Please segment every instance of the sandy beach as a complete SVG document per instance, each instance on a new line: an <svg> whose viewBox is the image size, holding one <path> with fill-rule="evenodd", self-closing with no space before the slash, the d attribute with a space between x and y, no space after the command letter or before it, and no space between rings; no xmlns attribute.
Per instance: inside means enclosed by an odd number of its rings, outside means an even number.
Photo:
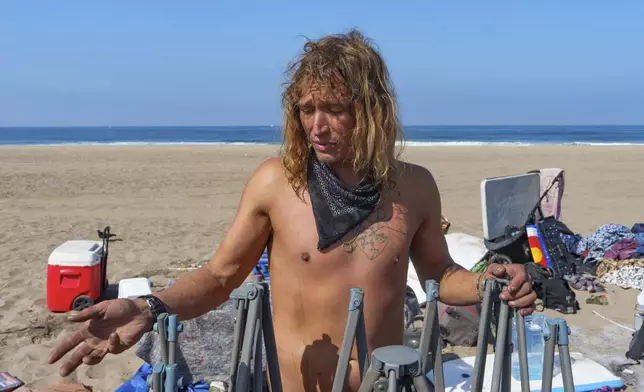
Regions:
<svg viewBox="0 0 644 392"><path fill-rule="evenodd" d="M226 146L210 145L138 146L0 147L0 371L7 371L23 380L29 388L39 388L59 381L58 364L48 366L45 361L57 338L71 328L64 316L47 311L45 291L47 258L56 246L69 239L95 239L97 230L109 224L119 240L111 244L108 271L110 281L115 282L122 278L146 276L159 286L181 273L179 268L205 263L213 256L233 216L246 179L258 164L278 152L278 146ZM643 220L641 195L644 190L644 178L639 171L644 160L644 148L620 146L610 147L569 146L565 147L429 147L407 146L404 151L404 159L425 166L435 174L442 195L444 215L453 223L449 231L482 236L479 184L483 178L520 173L539 168L558 167L566 169L566 184L563 202L563 221L573 230L585 236L606 222L630 226ZM567 318L572 330L571 341L574 349L605 365L617 369L624 359L631 333L593 314L593 310L614 321L632 327L636 291L608 286L609 306L585 305L585 293L577 293L582 311ZM101 364L93 367L81 366L70 378L94 387L94 391L113 391L133 374L142 363L131 350L123 355L107 357ZM643 381L644 370L633 368Z"/></svg>

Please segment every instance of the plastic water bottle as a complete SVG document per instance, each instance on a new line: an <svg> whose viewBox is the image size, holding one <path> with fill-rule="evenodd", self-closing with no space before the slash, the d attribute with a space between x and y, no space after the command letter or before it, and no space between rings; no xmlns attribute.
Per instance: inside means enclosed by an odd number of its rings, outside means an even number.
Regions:
<svg viewBox="0 0 644 392"><path fill-rule="evenodd" d="M639 330L641 327L644 321L644 291L643 291L638 295L637 299L637 303L635 307L634 322L634 324L635 330Z"/></svg>
<svg viewBox="0 0 644 392"><path fill-rule="evenodd" d="M541 380L542 376L545 343L543 335L544 328L547 328L546 322L547 316L540 314L534 314L524 317L526 336L526 345L528 361L528 371L530 380ZM514 349L512 355L512 377L517 380L520 380L520 369L518 351L518 345L516 329L516 317L512 319L512 341ZM555 361L553 371L553 377L559 373L559 366L558 361Z"/></svg>

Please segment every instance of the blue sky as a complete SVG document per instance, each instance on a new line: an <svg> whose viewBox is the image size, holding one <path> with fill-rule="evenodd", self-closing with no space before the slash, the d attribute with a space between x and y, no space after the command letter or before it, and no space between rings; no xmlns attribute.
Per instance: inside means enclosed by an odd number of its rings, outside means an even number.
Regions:
<svg viewBox="0 0 644 392"><path fill-rule="evenodd" d="M326 1L322 2L268 1L89 1L1 0L0 5L0 126L27 125L260 125L281 123L280 96L284 67L300 50L306 36L313 38L357 27L375 41L387 61L398 93L402 120L408 124L644 124L644 0L582 0L390 1Z"/></svg>

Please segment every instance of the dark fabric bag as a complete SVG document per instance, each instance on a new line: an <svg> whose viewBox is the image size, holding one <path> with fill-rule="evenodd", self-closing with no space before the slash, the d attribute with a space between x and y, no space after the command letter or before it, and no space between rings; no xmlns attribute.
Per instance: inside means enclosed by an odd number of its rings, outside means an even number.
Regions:
<svg viewBox="0 0 644 392"><path fill-rule="evenodd" d="M580 308L575 294L570 287L567 281L562 278L554 278L552 270L535 263L526 263L524 267L532 280L533 288L538 297L542 302L544 308L556 310L564 314L575 314Z"/></svg>
<svg viewBox="0 0 644 392"><path fill-rule="evenodd" d="M454 306L448 305L438 302L438 313L441 336L443 340L455 346L473 347L477 345L479 323L481 309L480 305L472 306Z"/></svg>
<svg viewBox="0 0 644 392"><path fill-rule="evenodd" d="M506 230L504 235L491 240L484 239L484 243L490 254L494 254L494 253L506 256L514 263L523 264L532 261L527 235L525 228L508 227Z"/></svg>

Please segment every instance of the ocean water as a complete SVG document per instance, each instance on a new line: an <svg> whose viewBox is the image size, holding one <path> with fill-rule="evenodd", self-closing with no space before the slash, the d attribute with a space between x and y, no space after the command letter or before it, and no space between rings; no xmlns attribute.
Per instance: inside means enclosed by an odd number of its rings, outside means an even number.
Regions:
<svg viewBox="0 0 644 392"><path fill-rule="evenodd" d="M0 145L48 145L71 144L179 144L183 143L212 144L279 144L281 140L281 128L277 126L163 126L109 127L0 127ZM407 145L532 145L536 144L609 145L644 145L644 126L531 126L404 126L404 133Z"/></svg>

